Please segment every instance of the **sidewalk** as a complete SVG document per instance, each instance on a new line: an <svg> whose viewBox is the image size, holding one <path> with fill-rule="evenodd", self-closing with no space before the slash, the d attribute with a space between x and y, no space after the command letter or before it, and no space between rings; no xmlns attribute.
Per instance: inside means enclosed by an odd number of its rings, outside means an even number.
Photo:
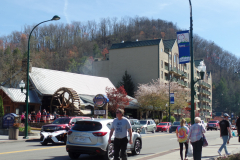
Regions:
<svg viewBox="0 0 240 160"><path fill-rule="evenodd" d="M9 136L7 135L0 135L0 143L8 143L17 142L21 142L29 140L39 140L40 138L40 133L41 132L32 130L33 133L37 133L37 135L35 136L29 136L28 135L29 139L23 139L24 136L18 136L18 140L9 140Z"/></svg>
<svg viewBox="0 0 240 160"><path fill-rule="evenodd" d="M213 140L212 140L208 142L210 144L206 147L203 147L202 156L202 160L213 160L219 156L217 152L220 147L222 144L222 140L220 137ZM149 156L147 156L140 158L139 158L135 160L157 160L161 159L172 160L181 160L179 150L179 148L175 149L163 152L154 154ZM238 137L235 137L231 139L229 144L227 146L228 152L232 153L230 154L239 153L240 151L240 144L238 141ZM225 152L223 148L222 152L222 156L225 156ZM193 160L193 157L188 157L188 160ZM183 155L185 155L185 149L183 152Z"/></svg>

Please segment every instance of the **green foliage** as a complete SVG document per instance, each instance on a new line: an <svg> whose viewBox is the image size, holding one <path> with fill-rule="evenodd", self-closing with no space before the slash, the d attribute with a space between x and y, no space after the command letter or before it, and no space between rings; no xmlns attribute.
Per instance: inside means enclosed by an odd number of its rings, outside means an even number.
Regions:
<svg viewBox="0 0 240 160"><path fill-rule="evenodd" d="M185 118L186 122L189 123L191 122L191 118Z"/></svg>
<svg viewBox="0 0 240 160"><path fill-rule="evenodd" d="M127 94L132 97L134 96L134 89L135 87L131 77L132 76L128 74L126 70L125 73L122 77L122 81L119 82L117 86L118 87L122 86L123 84L125 91L126 89Z"/></svg>
<svg viewBox="0 0 240 160"><path fill-rule="evenodd" d="M168 122L168 117L164 116L163 115L162 121L164 122ZM170 119L170 120L172 124L175 120L175 117L171 116Z"/></svg>
<svg viewBox="0 0 240 160"><path fill-rule="evenodd" d="M19 131L22 132L26 131L25 130L25 127L19 127ZM28 133L32 132L31 131L31 127L29 125L28 127Z"/></svg>
<svg viewBox="0 0 240 160"><path fill-rule="evenodd" d="M4 110L2 97L0 95L0 117L3 117L4 115Z"/></svg>

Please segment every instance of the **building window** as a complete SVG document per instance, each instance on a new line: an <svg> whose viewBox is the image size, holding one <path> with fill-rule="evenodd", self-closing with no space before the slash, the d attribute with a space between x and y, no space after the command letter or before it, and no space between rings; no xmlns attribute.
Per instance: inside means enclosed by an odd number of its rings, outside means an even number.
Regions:
<svg viewBox="0 0 240 160"><path fill-rule="evenodd" d="M161 68L163 68L163 61L161 59Z"/></svg>
<svg viewBox="0 0 240 160"><path fill-rule="evenodd" d="M163 80L163 71L161 71L161 77Z"/></svg>

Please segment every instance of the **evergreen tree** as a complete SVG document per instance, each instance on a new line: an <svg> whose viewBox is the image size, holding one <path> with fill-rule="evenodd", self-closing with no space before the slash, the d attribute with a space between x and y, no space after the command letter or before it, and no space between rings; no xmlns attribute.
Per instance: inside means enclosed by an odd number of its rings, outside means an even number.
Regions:
<svg viewBox="0 0 240 160"><path fill-rule="evenodd" d="M131 77L132 76L128 74L126 70L125 73L122 78L122 82L121 80L118 84L118 87L123 86L124 86L124 88L129 96L133 97L134 95L134 89L135 87Z"/></svg>
<svg viewBox="0 0 240 160"><path fill-rule="evenodd" d="M0 117L3 117L4 115L4 110L2 97L0 95Z"/></svg>

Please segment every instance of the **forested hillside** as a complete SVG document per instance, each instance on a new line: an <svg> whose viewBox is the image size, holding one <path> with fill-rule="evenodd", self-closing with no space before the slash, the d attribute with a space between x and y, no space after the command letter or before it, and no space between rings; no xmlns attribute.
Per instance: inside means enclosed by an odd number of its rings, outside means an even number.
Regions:
<svg viewBox="0 0 240 160"><path fill-rule="evenodd" d="M176 31L180 30L176 25L170 22L159 19L151 19L144 17L136 17L134 18L126 17L121 19L113 18L102 18L99 23L93 21L89 21L85 23L79 22L72 22L71 24L43 25L36 28L33 33L31 39L31 45L30 54L33 62L33 66L51 69L73 72L87 74L91 74L92 70L91 64L94 58L105 57L112 43L118 43L122 41L130 41L152 39L156 38L169 39L176 38ZM206 40L197 35L194 35L194 49L195 59L204 59L207 66L207 70L211 72L213 77L213 107L215 111L219 111L230 110L236 113L239 113L240 95L239 78L237 74L233 73L240 69L240 60L235 56L214 43L214 42ZM0 37L0 82L2 82L13 75L21 66L22 59L26 57L28 36L31 30L34 25L30 26L24 26L23 32L15 31L7 36Z"/></svg>

